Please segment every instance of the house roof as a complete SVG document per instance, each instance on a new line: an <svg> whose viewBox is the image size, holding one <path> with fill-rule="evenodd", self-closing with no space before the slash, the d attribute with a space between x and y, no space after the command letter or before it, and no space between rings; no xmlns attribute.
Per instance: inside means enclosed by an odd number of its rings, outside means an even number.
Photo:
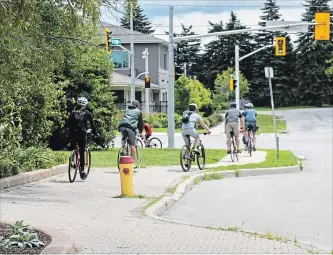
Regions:
<svg viewBox="0 0 333 255"><path fill-rule="evenodd" d="M107 23L103 22L101 22L101 29L103 32L103 28L108 28L112 31L112 35L111 36L115 38L120 38L122 43L130 43L130 30L122 27ZM140 33L142 32L133 31L133 39L134 43L154 43L163 44L167 46L168 46L168 42L162 39L155 37L156 36ZM103 33L102 32L104 38L104 31Z"/></svg>
<svg viewBox="0 0 333 255"><path fill-rule="evenodd" d="M112 77L112 85L117 86L121 86L130 85L131 83L131 77L130 77L126 75L120 74L116 72L113 72ZM139 86L145 86L145 84L144 80L138 79L135 82L136 85ZM156 84L151 82L151 87L154 88L159 88L159 85Z"/></svg>

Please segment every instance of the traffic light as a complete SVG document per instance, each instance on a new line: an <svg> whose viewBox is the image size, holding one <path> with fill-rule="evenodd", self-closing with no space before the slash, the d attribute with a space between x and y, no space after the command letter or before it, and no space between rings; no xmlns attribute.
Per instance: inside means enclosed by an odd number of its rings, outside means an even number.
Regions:
<svg viewBox="0 0 333 255"><path fill-rule="evenodd" d="M237 87L236 82L237 84L237 80L231 79L229 79L229 87L230 91L232 91Z"/></svg>
<svg viewBox="0 0 333 255"><path fill-rule="evenodd" d="M113 33L111 32L113 31L109 32L109 28L104 28L105 41L105 45L107 53L110 54L111 52L110 47L111 49L111 39L109 35Z"/></svg>
<svg viewBox="0 0 333 255"><path fill-rule="evenodd" d="M150 88L150 77L145 77L145 88Z"/></svg>
<svg viewBox="0 0 333 255"><path fill-rule="evenodd" d="M276 56L285 56L286 54L286 38L284 37L277 37L276 40L276 46L275 50Z"/></svg>
<svg viewBox="0 0 333 255"><path fill-rule="evenodd" d="M315 40L330 40L330 13L321 13L317 12L319 13L315 13L315 23L320 23L317 25L315 25Z"/></svg>

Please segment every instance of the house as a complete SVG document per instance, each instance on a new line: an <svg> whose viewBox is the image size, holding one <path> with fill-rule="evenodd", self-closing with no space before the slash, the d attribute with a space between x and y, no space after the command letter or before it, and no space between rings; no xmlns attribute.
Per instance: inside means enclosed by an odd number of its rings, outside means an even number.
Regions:
<svg viewBox="0 0 333 255"><path fill-rule="evenodd" d="M151 86L149 90L150 112L166 112L167 108L168 60L168 42L153 36L134 31L133 33L134 51L135 62L134 60L135 77L141 73L145 72L145 59L142 58L142 52L148 47L149 57L148 69L151 80ZM116 102L117 106L121 109L125 109L127 104L130 103L131 71L130 60L130 54L125 50L115 45L112 49L110 56L114 64L114 71L112 79L112 87L117 97ZM113 33L109 36L112 38L119 38L123 47L130 50L130 30L125 28L101 22L101 33L103 37L103 44L105 41L104 32L104 28L109 28L109 32ZM145 101L145 93L144 74L136 80L135 87L135 99L141 103L142 109L144 109Z"/></svg>

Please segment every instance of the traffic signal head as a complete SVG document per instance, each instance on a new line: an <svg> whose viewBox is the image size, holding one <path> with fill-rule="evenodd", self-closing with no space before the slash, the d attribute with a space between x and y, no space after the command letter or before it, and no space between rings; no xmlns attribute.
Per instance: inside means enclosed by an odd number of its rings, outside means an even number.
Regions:
<svg viewBox="0 0 333 255"><path fill-rule="evenodd" d="M234 89L234 80L233 79L229 79L229 87L230 91L233 91Z"/></svg>
<svg viewBox="0 0 333 255"><path fill-rule="evenodd" d="M315 40L330 40L330 14L329 12L325 13L321 13L317 12L319 13L315 13L315 23L319 23L315 25Z"/></svg>
<svg viewBox="0 0 333 255"><path fill-rule="evenodd" d="M286 54L286 38L284 37L277 37L276 40L276 46L275 50L276 56L285 56Z"/></svg>
<svg viewBox="0 0 333 255"><path fill-rule="evenodd" d="M150 77L145 77L145 88L150 88Z"/></svg>
<svg viewBox="0 0 333 255"><path fill-rule="evenodd" d="M104 28L105 41L105 45L107 53L110 54L111 52L110 47L111 49L111 39L110 34L112 34L112 30L111 32L109 32L109 28Z"/></svg>

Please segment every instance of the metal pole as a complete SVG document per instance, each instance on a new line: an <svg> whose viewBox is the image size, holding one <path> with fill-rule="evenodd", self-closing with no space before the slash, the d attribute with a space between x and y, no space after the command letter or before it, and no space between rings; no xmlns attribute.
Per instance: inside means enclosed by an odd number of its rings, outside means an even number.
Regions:
<svg viewBox="0 0 333 255"><path fill-rule="evenodd" d="M133 11L132 2L130 5L130 42L131 60L131 84L130 97L131 101L134 101L135 99L135 66L134 62L135 60L134 51L133 32Z"/></svg>
<svg viewBox="0 0 333 255"><path fill-rule="evenodd" d="M149 88L145 88L145 111L147 115L148 120L149 118ZM148 63L148 57L149 51L148 53L148 48L145 48L145 77L146 77L150 76L148 74L148 69L149 69L148 65L149 61Z"/></svg>
<svg viewBox="0 0 333 255"><path fill-rule="evenodd" d="M187 77L187 71L186 68L187 70L187 65L188 64L184 63L184 76Z"/></svg>
<svg viewBox="0 0 333 255"><path fill-rule="evenodd" d="M168 48L169 53L169 57L168 62L169 60L168 77L168 95L167 93L168 101L168 148L174 148L174 135L175 131L174 120L174 48L173 27L173 6L169 6L169 50Z"/></svg>
<svg viewBox="0 0 333 255"><path fill-rule="evenodd" d="M273 93L272 89L272 85L270 73L269 71L269 86L270 90L271 104L273 116L273 121L275 137L276 143L277 155L277 159L279 159L279 140L277 135L276 124L275 114L274 105Z"/></svg>
<svg viewBox="0 0 333 255"><path fill-rule="evenodd" d="M235 98L237 106L238 111L239 109L239 104L240 94L240 90L239 83L240 85L239 78L239 45L235 45L235 73L236 83Z"/></svg>

